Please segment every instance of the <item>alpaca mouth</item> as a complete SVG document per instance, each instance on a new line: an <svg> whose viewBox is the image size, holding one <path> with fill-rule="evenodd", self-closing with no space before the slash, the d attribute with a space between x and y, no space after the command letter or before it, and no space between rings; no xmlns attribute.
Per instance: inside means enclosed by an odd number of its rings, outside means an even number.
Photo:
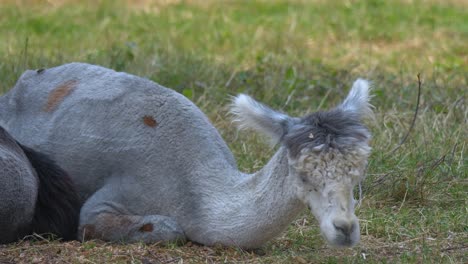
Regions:
<svg viewBox="0 0 468 264"><path fill-rule="evenodd" d="M360 240L360 234L358 226L354 226L348 230L343 230L343 228L334 226L326 226L322 226L322 235L327 242L331 247L338 248L347 248L355 246ZM333 227L333 229L329 228Z"/></svg>
<svg viewBox="0 0 468 264"><path fill-rule="evenodd" d="M343 235L337 235L333 241L333 243L332 245L336 247L351 247L355 245L356 245L358 240L353 240L348 234L347 236Z"/></svg>

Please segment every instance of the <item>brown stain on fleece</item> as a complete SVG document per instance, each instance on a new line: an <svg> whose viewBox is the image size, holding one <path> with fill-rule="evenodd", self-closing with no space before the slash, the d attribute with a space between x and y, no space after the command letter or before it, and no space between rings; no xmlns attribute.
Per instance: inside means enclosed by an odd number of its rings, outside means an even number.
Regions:
<svg viewBox="0 0 468 264"><path fill-rule="evenodd" d="M147 115L143 117L143 120L144 124L150 127L156 127L158 125L157 121L151 116Z"/></svg>
<svg viewBox="0 0 468 264"><path fill-rule="evenodd" d="M45 105L43 110L46 112L50 112L54 111L61 102L74 91L78 83L78 81L74 80L70 80L61 84L54 89L49 93L48 99Z"/></svg>
<svg viewBox="0 0 468 264"><path fill-rule="evenodd" d="M87 224L89 225L84 225L81 229L83 230L79 233L81 233L81 237L78 238L83 240L82 241L90 240L97 237L96 232L94 225L93 225Z"/></svg>
<svg viewBox="0 0 468 264"><path fill-rule="evenodd" d="M140 227L139 231L142 232L152 232L154 228L152 223L147 223Z"/></svg>
<svg viewBox="0 0 468 264"><path fill-rule="evenodd" d="M100 213L95 219L93 224L88 224L84 225L79 229L81 230L79 239L87 240L96 239L108 240L110 237L115 236L116 233L120 233L125 234L121 231L129 230L134 224L130 216L122 215L118 215L110 213Z"/></svg>

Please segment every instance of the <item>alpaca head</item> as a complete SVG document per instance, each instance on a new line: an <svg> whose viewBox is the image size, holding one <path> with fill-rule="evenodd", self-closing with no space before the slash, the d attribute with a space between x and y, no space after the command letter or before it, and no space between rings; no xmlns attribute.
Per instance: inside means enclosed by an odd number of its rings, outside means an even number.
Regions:
<svg viewBox="0 0 468 264"><path fill-rule="evenodd" d="M365 170L370 152L370 133L361 121L365 117L373 115L369 103L369 82L358 78L354 83L349 95L339 106L329 111L318 112L307 115L301 118L294 118L282 113L277 112L257 102L245 95L241 95L235 98L232 110L241 126L253 128L270 136L273 141L281 144L287 149L289 165L289 177L293 177L295 192L298 198L308 207L319 222L322 234L331 245L338 246L353 246L359 241L360 233L359 223L354 211L353 189L365 176Z"/></svg>

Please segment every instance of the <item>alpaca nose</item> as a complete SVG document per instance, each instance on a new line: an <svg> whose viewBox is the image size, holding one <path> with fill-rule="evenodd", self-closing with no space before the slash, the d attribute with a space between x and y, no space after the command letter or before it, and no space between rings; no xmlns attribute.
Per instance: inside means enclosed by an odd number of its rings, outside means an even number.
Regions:
<svg viewBox="0 0 468 264"><path fill-rule="evenodd" d="M333 225L337 231L337 232L341 233L347 237L349 237L353 231L355 227L356 224L354 220L352 219L339 218L334 220L333 221Z"/></svg>

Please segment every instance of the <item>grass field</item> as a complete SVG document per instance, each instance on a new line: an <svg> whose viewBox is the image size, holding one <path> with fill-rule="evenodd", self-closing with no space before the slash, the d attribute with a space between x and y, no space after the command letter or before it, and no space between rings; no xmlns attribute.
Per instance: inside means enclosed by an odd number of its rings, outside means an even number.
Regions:
<svg viewBox="0 0 468 264"><path fill-rule="evenodd" d="M467 107L468 75L468 3L462 0L438 1L434 0L302 1L217 1L211 0L173 1L4 1L0 0L0 91L8 91L25 69L45 68L73 61L88 62L143 76L176 90L194 101L208 116L225 138L244 171L256 171L275 153L262 138L250 132L236 132L227 115L228 96L245 92L275 108L297 116L336 105L346 94L352 81L359 76L371 79L374 85L372 102L375 107L375 119L367 123L373 134L373 149L367 178L363 185L363 201L357 212L361 222L362 242L353 249L330 249L320 236L317 224L309 212L305 212L278 238L268 243L260 251L248 252L237 248L205 247L189 243L185 245L116 245L97 241L61 243L39 239L0 246L0 263L208 263L215 262L290 263L468 263L468 251ZM418 106L418 72L422 82ZM413 117L417 108L417 116L412 127Z"/></svg>

